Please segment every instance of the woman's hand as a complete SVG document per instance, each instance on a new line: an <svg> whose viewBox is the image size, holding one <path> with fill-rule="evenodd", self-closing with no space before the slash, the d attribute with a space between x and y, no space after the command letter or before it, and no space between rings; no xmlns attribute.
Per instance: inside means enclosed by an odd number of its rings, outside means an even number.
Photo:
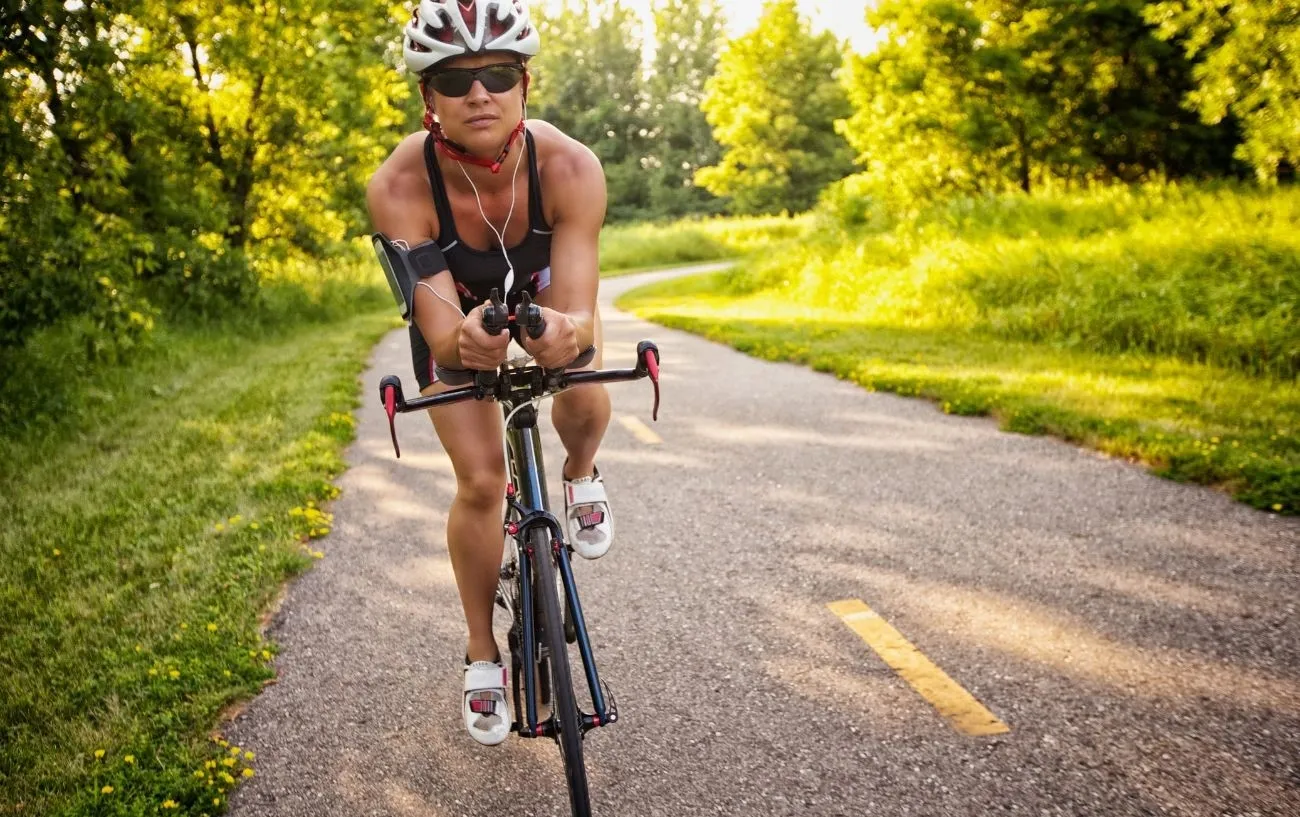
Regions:
<svg viewBox="0 0 1300 817"><path fill-rule="evenodd" d="M542 336L532 340L525 331L521 340L525 349L543 368L556 369L564 367L576 359L582 350L578 345L578 328L576 322L567 314L545 307L540 307L545 326Z"/></svg>
<svg viewBox="0 0 1300 817"><path fill-rule="evenodd" d="M510 334L506 330L497 335L488 334L483 327L483 314L486 304L473 308L461 323L458 338L458 352L462 368L483 371L495 370L506 360Z"/></svg>

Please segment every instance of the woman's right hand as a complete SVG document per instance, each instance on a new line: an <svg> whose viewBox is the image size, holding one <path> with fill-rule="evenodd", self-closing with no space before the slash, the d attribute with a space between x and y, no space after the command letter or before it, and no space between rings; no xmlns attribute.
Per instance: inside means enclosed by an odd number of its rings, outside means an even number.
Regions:
<svg viewBox="0 0 1300 817"><path fill-rule="evenodd" d="M483 304L473 309L465 317L461 324L458 339L458 351L462 369L489 371L497 369L507 359L507 349L511 336L506 330L496 335L488 334L483 326L483 312L487 305Z"/></svg>

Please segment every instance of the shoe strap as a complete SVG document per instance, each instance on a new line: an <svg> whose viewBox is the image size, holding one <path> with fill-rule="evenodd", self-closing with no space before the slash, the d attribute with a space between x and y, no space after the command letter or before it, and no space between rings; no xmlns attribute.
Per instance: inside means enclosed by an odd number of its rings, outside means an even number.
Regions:
<svg viewBox="0 0 1300 817"><path fill-rule="evenodd" d="M601 479L584 478L572 481L564 480L564 488L567 507L596 504L608 504L608 497Z"/></svg>
<svg viewBox="0 0 1300 817"><path fill-rule="evenodd" d="M493 691L500 691L503 695L507 685L508 678L506 667L495 662L479 661L465 667L464 692Z"/></svg>

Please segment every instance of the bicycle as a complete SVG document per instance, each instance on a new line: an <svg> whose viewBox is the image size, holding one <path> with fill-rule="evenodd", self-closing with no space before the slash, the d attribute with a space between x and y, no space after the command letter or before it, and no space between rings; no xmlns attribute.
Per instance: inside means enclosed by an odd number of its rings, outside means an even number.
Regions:
<svg viewBox="0 0 1300 817"><path fill-rule="evenodd" d="M388 419L396 456L400 458L395 425L395 414L427 409L473 399L497 401L503 409L507 467L505 534L515 547L508 548L500 571L496 603L507 611L511 621L508 642L511 658L514 719L509 730L524 738L553 738L560 748L573 815L584 817L591 812L582 741L588 731L617 722L616 699L597 671L562 526L549 510L536 410L539 401L571 386L650 378L654 386L653 420L659 409L658 349L652 341L638 343L636 368L598 371L572 371L527 365L528 358L508 360L493 372L438 369L439 380L460 387L437 395L405 401L399 377L388 375L380 381L380 394ZM515 321L535 339L544 331L540 310L525 294L513 317L494 289L482 323L490 334L499 334ZM569 662L568 644L574 644L581 660L592 704L590 714L578 707ZM570 366L585 365L595 353L592 346ZM539 721L538 710L549 705L549 717Z"/></svg>

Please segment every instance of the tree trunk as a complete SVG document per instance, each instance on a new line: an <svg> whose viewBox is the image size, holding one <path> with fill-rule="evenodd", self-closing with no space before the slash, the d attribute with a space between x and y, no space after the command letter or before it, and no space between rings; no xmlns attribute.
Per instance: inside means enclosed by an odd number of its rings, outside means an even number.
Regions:
<svg viewBox="0 0 1300 817"><path fill-rule="evenodd" d="M248 238L248 229L251 221L248 202L255 179L254 168L256 149L256 142L254 136L254 123L260 111L260 105L266 77L264 73L257 77L250 103L249 113L244 126L244 147L230 193L232 209L230 226L227 232L227 238L232 248L239 250L246 245Z"/></svg>

